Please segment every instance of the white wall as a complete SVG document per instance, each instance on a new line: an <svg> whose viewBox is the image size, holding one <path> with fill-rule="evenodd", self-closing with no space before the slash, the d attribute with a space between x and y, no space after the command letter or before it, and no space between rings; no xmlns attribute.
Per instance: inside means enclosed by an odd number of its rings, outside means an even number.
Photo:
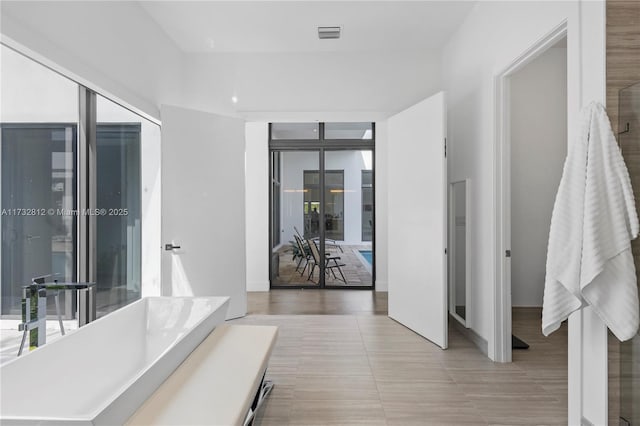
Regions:
<svg viewBox="0 0 640 426"><path fill-rule="evenodd" d="M72 81L57 74L37 63L4 46L0 46L0 57L1 61L0 74L0 110L2 122L44 122L73 123L78 121L78 85Z"/></svg>
<svg viewBox="0 0 640 426"><path fill-rule="evenodd" d="M569 20L568 49L568 70L573 76L579 67L578 2L479 2L469 14L462 25L443 50L443 76L448 96L449 177L451 182L471 178L471 203L473 207L470 219L472 223L471 247L471 305L470 310L472 329L489 342L489 357L494 358L494 286L496 274L495 266L494 237L496 231L494 225L494 166L493 153L495 116L494 78L538 40L558 26L565 20ZM570 123L574 121L578 108L578 83L574 77L568 85Z"/></svg>
<svg viewBox="0 0 640 426"><path fill-rule="evenodd" d="M154 117L159 117L159 105L176 101L182 94L183 72L182 74L183 54L158 26L136 2L124 2L26 1L2 1L0 7L2 42L17 46L56 68L60 68L81 83L122 100Z"/></svg>
<svg viewBox="0 0 640 426"><path fill-rule="evenodd" d="M498 277L497 253L494 244L496 232L495 219L494 144L496 119L494 78L538 41L565 22L568 28L567 45L567 68L569 76L567 90L568 105L567 109L569 142L572 143L580 107L594 100L604 102L605 88L604 56L605 48L604 28L605 18L604 1L544 2L478 2L443 50L443 77L449 94L448 115L448 133L450 144L450 180L472 179L472 213L471 220L474 225L472 239L472 329L489 342L489 357L495 358L496 328L495 284ZM607 362L606 331L601 322L591 320L594 314L588 309L571 316L569 323L569 424L580 424L582 415L595 424L606 424L606 392Z"/></svg>
<svg viewBox="0 0 640 426"><path fill-rule="evenodd" d="M386 121L379 121L375 123L376 127L375 176L375 257L375 291L388 292L388 137L387 133L388 125Z"/></svg>
<svg viewBox="0 0 640 426"><path fill-rule="evenodd" d="M269 187L270 183L268 137L268 123L260 122L248 122L246 126L246 151L245 155L246 161L246 274L247 283L246 287L248 291L269 291Z"/></svg>
<svg viewBox="0 0 640 426"><path fill-rule="evenodd" d="M567 63L566 48L552 48L517 72L511 79L511 225L511 247L512 251L511 266L512 306L542 306L548 237L546 230L550 229L551 214L567 151Z"/></svg>

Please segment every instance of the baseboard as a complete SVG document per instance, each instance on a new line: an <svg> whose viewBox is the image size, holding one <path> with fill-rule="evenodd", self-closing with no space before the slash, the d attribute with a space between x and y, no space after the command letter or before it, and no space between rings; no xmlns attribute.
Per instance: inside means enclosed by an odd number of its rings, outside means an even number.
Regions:
<svg viewBox="0 0 640 426"><path fill-rule="evenodd" d="M375 291L378 292L387 292L388 290L388 282L386 281L382 281L376 280L375 287Z"/></svg>
<svg viewBox="0 0 640 426"><path fill-rule="evenodd" d="M581 419L581 426L595 426L594 424L587 419L583 417Z"/></svg>
<svg viewBox="0 0 640 426"><path fill-rule="evenodd" d="M262 292L269 291L270 289L270 285L269 281L258 281L252 282L248 281L246 285L247 292Z"/></svg>
<svg viewBox="0 0 640 426"><path fill-rule="evenodd" d="M484 355L488 357L488 342L483 337L476 333L473 329L465 327L461 324L456 319L449 315L449 321L457 331L458 331L465 337L469 340L476 345L476 346Z"/></svg>

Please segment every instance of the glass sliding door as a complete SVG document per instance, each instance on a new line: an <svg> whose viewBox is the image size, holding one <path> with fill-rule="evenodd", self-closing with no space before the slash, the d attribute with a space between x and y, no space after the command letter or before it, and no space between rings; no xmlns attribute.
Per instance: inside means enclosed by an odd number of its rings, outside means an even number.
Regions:
<svg viewBox="0 0 640 426"><path fill-rule="evenodd" d="M375 131L373 123L271 123L269 141L271 155L270 220L271 225L270 274L271 288L347 288L372 289L374 285L374 262L375 218L373 154Z"/></svg>
<svg viewBox="0 0 640 426"><path fill-rule="evenodd" d="M1 80L0 155L1 179L1 283L1 314L3 318L19 318L21 311L22 287L31 283L31 279L38 276L49 275L60 282L77 280L77 171L78 149L77 133L79 112L78 101L79 85L24 57L5 46L1 46L2 63ZM61 300L63 313L69 318L74 308L73 295L67 294Z"/></svg>
<svg viewBox="0 0 640 426"><path fill-rule="evenodd" d="M272 175L271 214L272 219L271 246L271 282L272 286L307 287L317 287L321 281L320 267L322 263L311 247L318 242L313 240L319 235L319 214L318 181L319 155L318 151L273 151L272 156Z"/></svg>
<svg viewBox="0 0 640 426"><path fill-rule="evenodd" d="M369 150L327 150L324 152L325 182L324 214L325 218L325 250L329 258L334 258L334 261L328 263L329 270L325 273L325 286L371 287L373 283L373 270L374 254L371 240L373 224L373 153ZM370 229L369 240L365 239L363 229Z"/></svg>
<svg viewBox="0 0 640 426"><path fill-rule="evenodd" d="M141 150L142 118L120 106L98 95L97 99L96 154L96 193L98 210L104 213L96 217L96 255L97 309L99 317L140 298L141 292Z"/></svg>

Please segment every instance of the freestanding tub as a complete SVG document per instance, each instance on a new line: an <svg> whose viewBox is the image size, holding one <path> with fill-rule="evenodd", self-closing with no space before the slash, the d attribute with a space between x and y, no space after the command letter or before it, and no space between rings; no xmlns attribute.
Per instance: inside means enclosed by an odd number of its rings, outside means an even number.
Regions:
<svg viewBox="0 0 640 426"><path fill-rule="evenodd" d="M142 299L91 323L34 351L17 358L0 367L0 425L122 425L136 410L205 338L217 325L224 322L229 299L225 297L153 297Z"/></svg>

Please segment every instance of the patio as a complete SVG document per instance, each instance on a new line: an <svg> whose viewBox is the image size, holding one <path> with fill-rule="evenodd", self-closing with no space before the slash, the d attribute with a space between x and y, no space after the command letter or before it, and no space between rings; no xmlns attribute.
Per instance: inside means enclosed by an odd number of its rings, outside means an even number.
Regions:
<svg viewBox="0 0 640 426"><path fill-rule="evenodd" d="M343 282L337 270L335 271L337 280L330 271L325 280L326 286L359 286L368 287L372 285L372 266L359 251L362 250L371 250L371 244L366 245L340 245L340 248L334 247L328 245L327 250L331 257L335 256L340 257L338 263L346 265L341 267L347 282ZM299 259L293 259L293 252L291 244L286 244L274 253L274 257L277 256L277 261L274 262L274 275L272 281L272 285L283 286L318 286L319 274L318 268L316 268L312 277L312 281L308 280L309 268L306 269L303 276L300 272L304 266L304 261L297 272L296 269Z"/></svg>

